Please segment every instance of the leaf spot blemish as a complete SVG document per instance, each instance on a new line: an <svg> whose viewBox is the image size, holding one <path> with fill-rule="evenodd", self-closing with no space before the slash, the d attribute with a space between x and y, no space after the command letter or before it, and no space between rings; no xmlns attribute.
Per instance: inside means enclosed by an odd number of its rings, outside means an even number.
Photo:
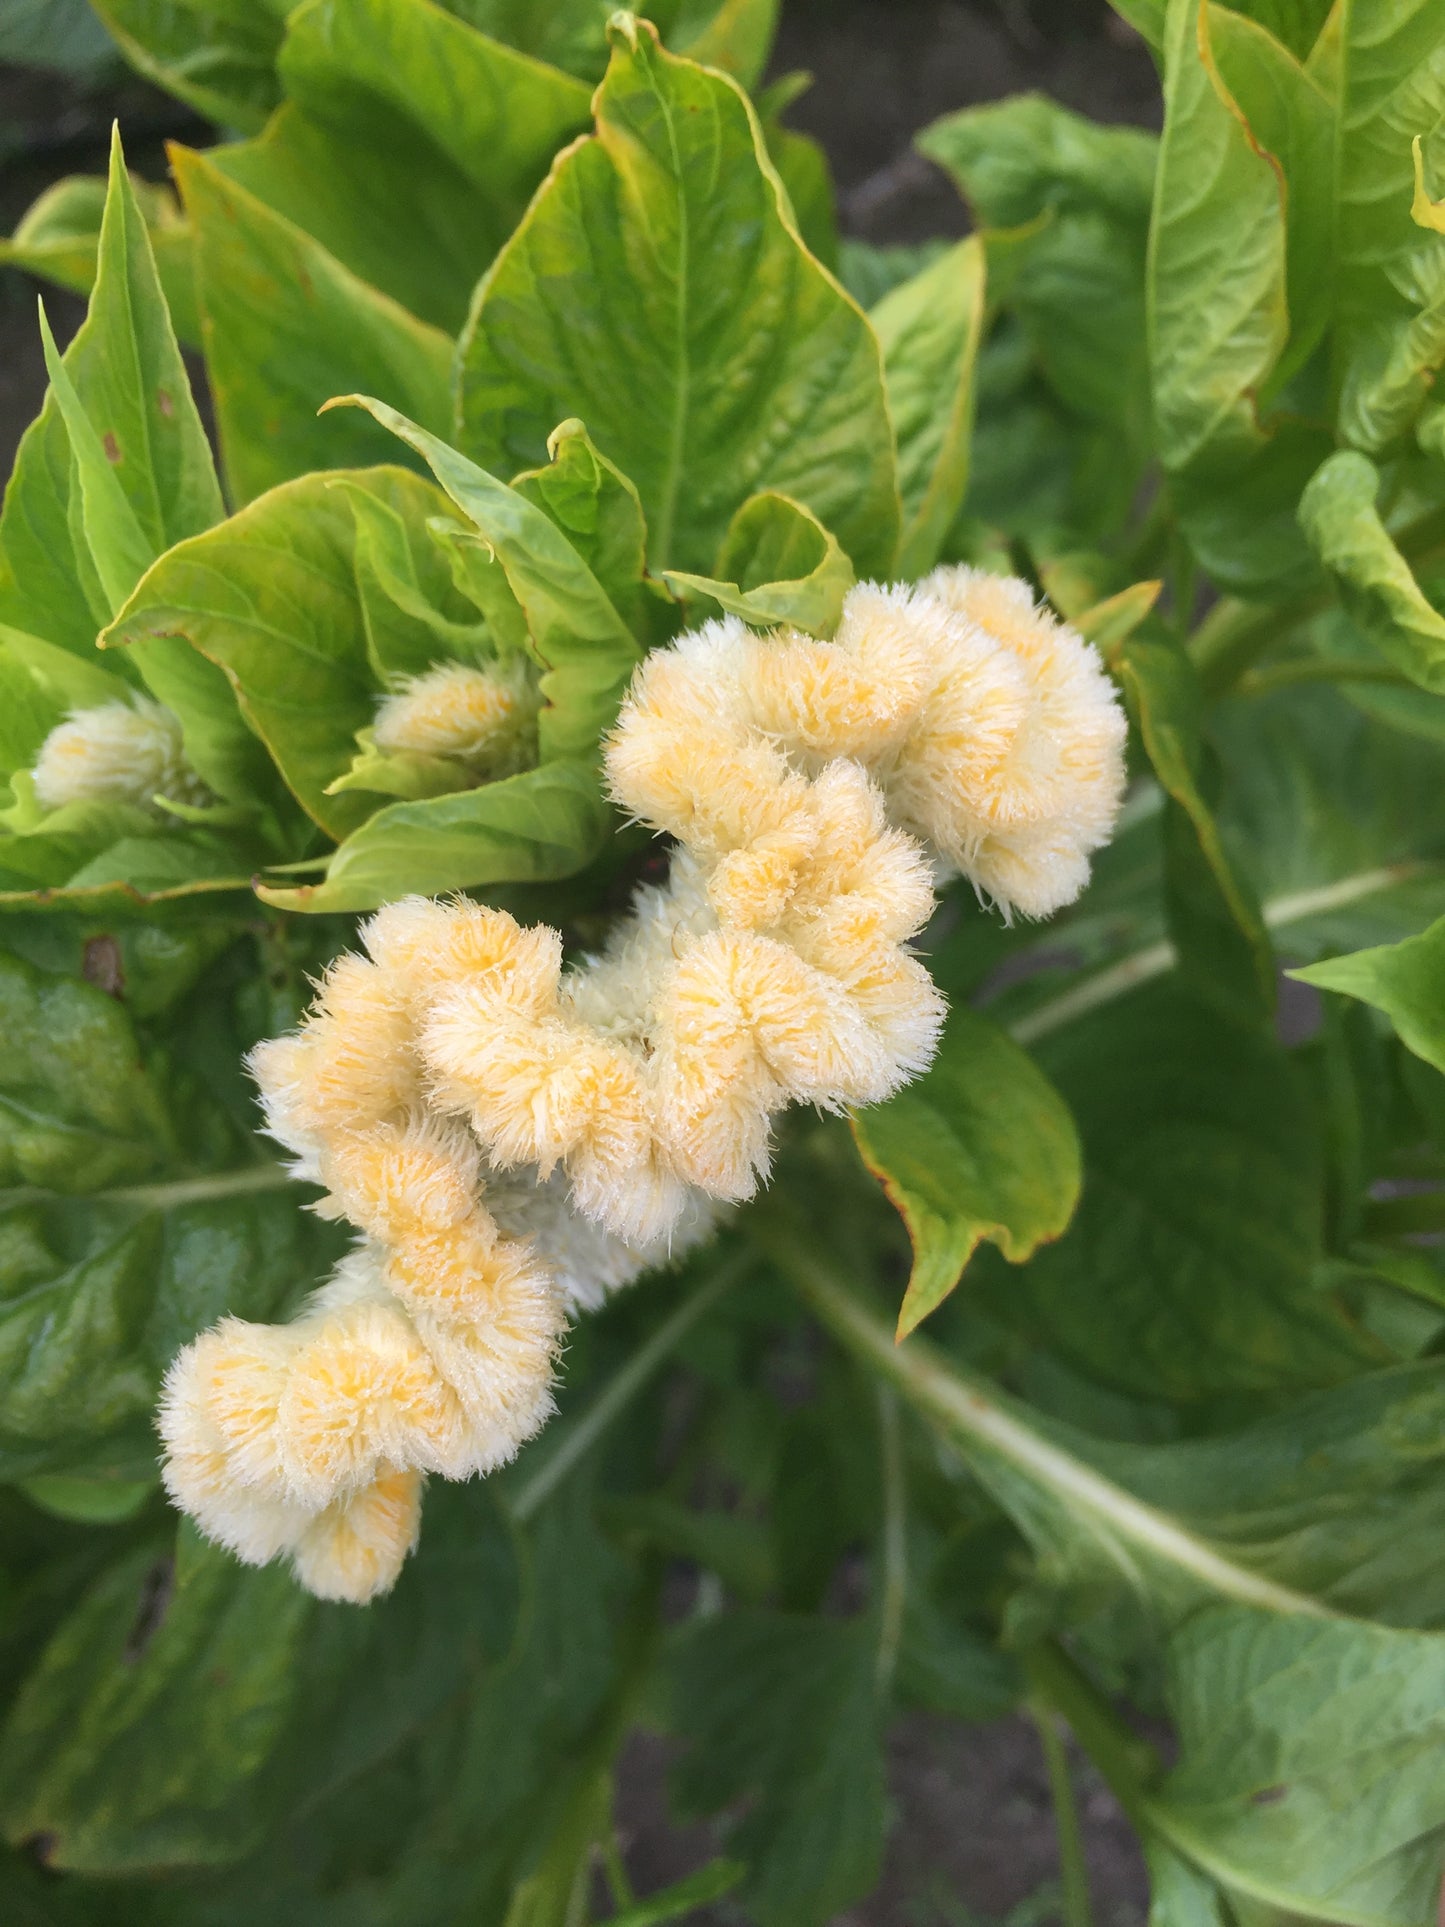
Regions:
<svg viewBox="0 0 1445 1927"><path fill-rule="evenodd" d="M149 1568L143 1581L135 1617L122 1652L123 1663L135 1664L142 1658L164 1621L174 1590L175 1568L173 1557L158 1561Z"/></svg>
<svg viewBox="0 0 1445 1927"><path fill-rule="evenodd" d="M157 404L159 413L166 419L172 418L174 414L174 402L172 396L166 388L160 386L157 391Z"/></svg>
<svg viewBox="0 0 1445 1927"><path fill-rule="evenodd" d="M1258 1807L1278 1805L1288 1797L1289 1789L1287 1785L1279 1784L1273 1786L1257 1789L1251 1796L1251 1804Z"/></svg>
<svg viewBox="0 0 1445 1927"><path fill-rule="evenodd" d="M37 1865L43 1868L49 1867L60 1845L59 1836L53 1832L45 1831L36 1833L26 1838L21 1844L23 1852Z"/></svg>
<svg viewBox="0 0 1445 1927"><path fill-rule="evenodd" d="M125 992L125 978L122 954L117 939L108 933L87 938L83 946L82 975L86 981L117 1000L123 999Z"/></svg>
<svg viewBox="0 0 1445 1927"><path fill-rule="evenodd" d="M103 446L108 461L113 465L118 464L121 459L121 452L119 443L113 431L107 431L103 438Z"/></svg>

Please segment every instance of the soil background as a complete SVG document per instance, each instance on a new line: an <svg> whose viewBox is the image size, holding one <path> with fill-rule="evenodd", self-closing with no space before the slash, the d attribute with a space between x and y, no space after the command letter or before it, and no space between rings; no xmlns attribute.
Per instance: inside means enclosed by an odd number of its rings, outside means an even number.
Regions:
<svg viewBox="0 0 1445 1927"><path fill-rule="evenodd" d="M815 83L788 112L790 122L823 143L835 171L843 233L879 244L966 232L967 214L947 179L911 149L912 134L942 113L1022 91L1036 90L1097 119L1158 127L1162 113L1158 80L1146 47L1100 0L785 0L773 74L809 71ZM1045 1927L1058 1920L1058 1857L1047 1781L1036 1732L1023 1716L976 1727L912 1714L898 1722L890 1743L890 1795L894 1818L883 1881L874 1896L837 1919L834 1927ZM7 232L45 186L71 172L103 172L111 119L118 116L132 166L154 180L165 177L164 140L208 141L205 125L118 66L103 63L82 76L0 63L0 232ZM635 1886L643 1894L687 1872L716 1848L701 1829L678 1829L667 1819L665 1747L638 1735L625 1757L620 1814L623 1847ZM1140 1854L1118 1805L1086 1762L1073 1758L1098 1927L1143 1927L1148 1889ZM12 271L0 271L0 473L8 474L19 437L39 408L45 384L35 313L36 283ZM82 302L47 288L46 309L62 344L80 323ZM723 1903L695 1914L697 1927L729 1927L740 1917Z"/></svg>

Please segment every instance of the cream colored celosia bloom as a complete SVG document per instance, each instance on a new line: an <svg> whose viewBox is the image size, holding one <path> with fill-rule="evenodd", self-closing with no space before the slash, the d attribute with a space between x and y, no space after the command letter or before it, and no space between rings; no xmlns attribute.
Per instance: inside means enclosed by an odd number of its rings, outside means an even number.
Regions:
<svg viewBox="0 0 1445 1927"><path fill-rule="evenodd" d="M212 798L186 759L180 722L168 709L139 695L126 702L113 702L75 711L50 732L41 747L33 772L36 798L47 811L85 802L124 803L162 818L167 814L154 799L200 807Z"/></svg>
<svg viewBox="0 0 1445 1927"><path fill-rule="evenodd" d="M384 754L413 753L456 761L472 776L498 777L528 765L535 757L535 721L540 702L536 686L523 659L504 664L476 665L459 662L444 663L406 680L380 700L372 736L375 748Z"/></svg>
<svg viewBox="0 0 1445 1927"><path fill-rule="evenodd" d="M950 568L915 588L856 587L832 642L716 621L645 660L605 748L608 779L622 809L679 842L667 884L643 889L601 954L564 967L560 937L472 903L407 899L379 911L362 931L367 953L334 964L301 1031L253 1054L270 1130L365 1240L290 1327L221 1323L173 1366L162 1415L169 1490L209 1534L252 1561L288 1554L303 1582L327 1597L368 1598L391 1582L414 1537L421 1476L459 1477L500 1466L545 1420L565 1314L706 1236L721 1209L766 1178L773 1116L794 1102L839 1109L883 1100L930 1062L944 1003L909 945L932 913L935 878L959 870L1004 910L1041 915L1077 894L1122 792L1123 715L1092 649L1034 605L1027 586Z"/></svg>

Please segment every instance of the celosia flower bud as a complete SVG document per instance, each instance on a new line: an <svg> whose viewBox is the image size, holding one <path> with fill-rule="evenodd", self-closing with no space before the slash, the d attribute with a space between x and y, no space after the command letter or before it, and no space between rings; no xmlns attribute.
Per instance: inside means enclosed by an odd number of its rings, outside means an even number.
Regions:
<svg viewBox="0 0 1445 1927"><path fill-rule="evenodd" d="M535 762L535 720L541 701L525 661L519 658L504 664L475 665L458 662L444 663L407 679L380 701L372 734L376 749L384 754L413 753L455 761L471 778L501 777Z"/></svg>
<svg viewBox="0 0 1445 1927"><path fill-rule="evenodd" d="M169 710L146 698L138 697L77 710L51 731L42 745L32 773L36 797L47 811L87 802L125 804L164 820L168 815L155 799L197 807L214 800L186 758L180 722Z"/></svg>

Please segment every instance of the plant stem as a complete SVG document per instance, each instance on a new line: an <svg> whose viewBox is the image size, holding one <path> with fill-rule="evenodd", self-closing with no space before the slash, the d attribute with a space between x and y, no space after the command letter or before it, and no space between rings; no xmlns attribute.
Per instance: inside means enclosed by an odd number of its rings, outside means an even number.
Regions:
<svg viewBox="0 0 1445 1927"><path fill-rule="evenodd" d="M542 1464L515 1490L511 1501L514 1517L524 1522L533 1516L644 1386L686 1334L754 1263L753 1253L743 1250L722 1261L707 1280L683 1300L621 1367L590 1406L567 1425L555 1430L556 1444Z"/></svg>
<svg viewBox="0 0 1445 1927"><path fill-rule="evenodd" d="M283 1189L302 1182L283 1167L267 1163L221 1174L135 1186L113 1188L85 1194L64 1193L39 1187L18 1187L0 1192L0 1207L25 1203L50 1202L135 1205L148 1210L165 1210L186 1204Z"/></svg>
<svg viewBox="0 0 1445 1927"><path fill-rule="evenodd" d="M608 1883L614 1909L620 1912L634 1903L636 1896L627 1873L619 1847L615 1831L608 1831L599 1843L599 1853Z"/></svg>
<svg viewBox="0 0 1445 1927"><path fill-rule="evenodd" d="M1238 681L1233 693L1240 697L1256 698L1286 687L1314 682L1340 683L1357 682L1411 688L1415 686L1403 673L1383 662L1377 664L1364 661L1334 661L1328 658L1311 657L1290 659L1261 668L1248 670Z"/></svg>
<svg viewBox="0 0 1445 1927"><path fill-rule="evenodd" d="M1033 1703L1028 1707L1040 1737L1055 1815L1063 1890L1063 1915L1065 1927L1092 1927L1092 1912L1083 1840L1067 1755L1056 1714L1049 1706Z"/></svg>
<svg viewBox="0 0 1445 1927"><path fill-rule="evenodd" d="M1017 1042L1027 1045L1173 969L1179 959L1172 943L1162 939L1124 957L1014 1020L1006 1027ZM1410 861L1348 876L1310 890L1288 893L1268 900L1262 907L1263 922L1272 932L1343 907L1405 883L1440 876L1445 866L1437 862Z"/></svg>
<svg viewBox="0 0 1445 1927"><path fill-rule="evenodd" d="M902 1638L907 1598L907 1490L898 1397L892 1386L881 1383L876 1388L880 1436L882 1483L882 1515L880 1541L881 1584L878 1590L878 1640L875 1680L879 1700L885 1700L891 1690Z"/></svg>

